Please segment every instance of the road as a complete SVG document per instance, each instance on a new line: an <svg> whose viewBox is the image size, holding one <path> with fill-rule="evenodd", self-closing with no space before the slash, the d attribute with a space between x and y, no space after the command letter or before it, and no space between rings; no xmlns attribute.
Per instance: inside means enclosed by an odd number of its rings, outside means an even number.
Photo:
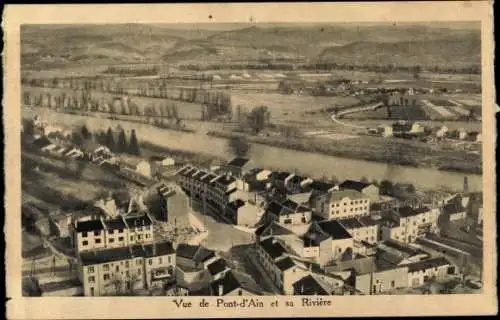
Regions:
<svg viewBox="0 0 500 320"><path fill-rule="evenodd" d="M217 214L208 208L208 205L206 214L201 213L203 209L202 205L195 202L193 202L193 209L192 214L202 222L208 232L208 236L202 241L202 245L210 249L218 251L227 251L235 246L253 243L253 235L249 233L237 229L232 225L227 223L217 216Z"/></svg>
<svg viewBox="0 0 500 320"><path fill-rule="evenodd" d="M331 117L332 121L343 126L352 127L352 128L361 129L366 129L366 127L359 126L343 122L337 119L337 116L341 116L347 114L356 112L369 111L374 110L382 105L382 103L378 103L378 104L371 106L359 107L351 108L344 110L340 111L336 114L331 114Z"/></svg>

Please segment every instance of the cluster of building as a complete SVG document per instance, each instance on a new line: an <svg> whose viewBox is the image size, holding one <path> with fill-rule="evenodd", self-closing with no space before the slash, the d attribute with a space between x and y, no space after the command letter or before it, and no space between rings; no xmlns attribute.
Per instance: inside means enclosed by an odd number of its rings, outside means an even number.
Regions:
<svg viewBox="0 0 500 320"><path fill-rule="evenodd" d="M482 136L480 132L476 131L466 131L465 129L449 130L445 125L431 129L427 129L419 123L410 121L398 121L390 125L384 124L379 126L375 129L370 129L370 132L372 132L383 137L402 137L406 138L417 137L424 137L433 138L437 140L443 140L447 139L452 140L457 140L475 142L482 142Z"/></svg>
<svg viewBox="0 0 500 320"><path fill-rule="evenodd" d="M186 166L177 172L179 185L191 196L211 205L214 211L223 216L234 203L238 203L237 207L252 206L253 210L235 211L232 222L239 225L242 220L246 226L257 226L254 250L259 267L279 294L374 294L400 288L418 287L431 278L442 278L458 273L457 268L445 257L422 247L418 240L440 232L438 221L445 214L451 221L465 218L464 207L449 199L438 207L431 207L420 204L390 206L375 213L370 211L373 205L382 203L378 187L372 184L349 180L336 184L304 177L293 173L255 168L250 168L248 159L236 158L216 170L201 170L191 166Z"/></svg>

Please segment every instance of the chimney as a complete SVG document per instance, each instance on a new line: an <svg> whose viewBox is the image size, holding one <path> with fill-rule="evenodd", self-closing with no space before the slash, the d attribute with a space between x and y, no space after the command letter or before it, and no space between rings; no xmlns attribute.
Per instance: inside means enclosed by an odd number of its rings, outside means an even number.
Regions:
<svg viewBox="0 0 500 320"><path fill-rule="evenodd" d="M218 296L223 296L224 294L224 290L223 281L221 281L221 282L218 286Z"/></svg>

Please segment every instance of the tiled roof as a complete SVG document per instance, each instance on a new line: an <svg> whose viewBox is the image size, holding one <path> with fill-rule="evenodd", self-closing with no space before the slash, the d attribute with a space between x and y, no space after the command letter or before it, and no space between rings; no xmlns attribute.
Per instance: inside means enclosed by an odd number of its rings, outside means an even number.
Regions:
<svg viewBox="0 0 500 320"><path fill-rule="evenodd" d="M100 264L109 262L126 260L139 257L147 258L176 253L170 242L162 242L160 243L145 245L136 245L128 247L124 247L84 252L79 255L83 265L89 265Z"/></svg>
<svg viewBox="0 0 500 320"><path fill-rule="evenodd" d="M238 157L237 157L229 161L227 165L236 167L240 167L240 168L246 165L250 160L246 158Z"/></svg>
<svg viewBox="0 0 500 320"><path fill-rule="evenodd" d="M167 255L176 253L173 247L171 242L162 242L160 243L155 243L151 244L143 245L144 257L151 257Z"/></svg>
<svg viewBox="0 0 500 320"><path fill-rule="evenodd" d="M99 219L96 220L78 221L75 228L77 232L86 232L103 230L105 228L101 220Z"/></svg>
<svg viewBox="0 0 500 320"><path fill-rule="evenodd" d="M448 203L450 204L446 204L443 208L443 212L446 214L451 214L460 213L466 211L466 209L460 204L462 203Z"/></svg>
<svg viewBox="0 0 500 320"><path fill-rule="evenodd" d="M291 268L296 265L295 264L294 262L290 257L286 257L276 262L276 266L282 271L285 271Z"/></svg>
<svg viewBox="0 0 500 320"><path fill-rule="evenodd" d="M328 221L318 222L319 227L326 233L332 237L334 239L346 239L351 238L351 236L348 232L338 221L334 220L332 220Z"/></svg>
<svg viewBox="0 0 500 320"><path fill-rule="evenodd" d="M323 192L328 192L329 190L335 186L334 184L325 182L323 181L315 180L308 186L313 190Z"/></svg>
<svg viewBox="0 0 500 320"><path fill-rule="evenodd" d="M207 266L208 271L209 271L212 276L216 275L222 272L228 268L228 266L225 260L221 258L219 258L219 259L214 262L213 262Z"/></svg>
<svg viewBox="0 0 500 320"><path fill-rule="evenodd" d="M260 242L260 245L267 254L273 259L275 259L287 252L285 248L274 238L269 238Z"/></svg>
<svg viewBox="0 0 500 320"><path fill-rule="evenodd" d="M428 212L431 210L427 207L425 207L413 208L409 206L404 206L397 209L398 214L402 217L408 217L413 216L427 212Z"/></svg>
<svg viewBox="0 0 500 320"><path fill-rule="evenodd" d="M329 295L329 294L319 283L313 276L309 275L307 275L294 283L293 285L294 289L294 293L297 295Z"/></svg>
<svg viewBox="0 0 500 320"><path fill-rule="evenodd" d="M281 172L272 172L271 175L272 179L280 181L283 181L291 175L291 173L283 171L279 171Z"/></svg>
<svg viewBox="0 0 500 320"><path fill-rule="evenodd" d="M104 223L107 229L125 229L126 227L125 223L122 218L115 218L117 219L104 220Z"/></svg>
<svg viewBox="0 0 500 320"><path fill-rule="evenodd" d="M224 277L212 282L210 285L211 290L213 295L219 295L219 288L222 288L222 295L225 295L237 289L242 287L241 283L235 277L232 272L227 272L224 276Z"/></svg>
<svg viewBox="0 0 500 320"><path fill-rule="evenodd" d="M350 180L346 180L340 184L339 187L342 189L348 189L355 190L360 192L365 188L371 185L370 183L365 183L358 181Z"/></svg>
<svg viewBox="0 0 500 320"><path fill-rule="evenodd" d="M370 226L379 225L383 223L383 221L379 216L378 219L371 216L362 216L357 219L365 226Z"/></svg>
<svg viewBox="0 0 500 320"><path fill-rule="evenodd" d="M345 219L339 220L339 223L343 226L348 229L352 229L361 228L365 226L357 219L355 218L349 218Z"/></svg>
<svg viewBox="0 0 500 320"><path fill-rule="evenodd" d="M450 263L446 258L442 257L438 257L436 258L430 259L417 262L409 264L408 267L409 272L423 271L424 270L443 266L450 265Z"/></svg>
<svg viewBox="0 0 500 320"><path fill-rule="evenodd" d="M225 186L227 186L236 181L234 177L230 176L222 175L220 177L215 180L215 182L221 184Z"/></svg>
<svg viewBox="0 0 500 320"><path fill-rule="evenodd" d="M138 216L134 217L129 217L125 219L126 223L130 229L131 228L145 226L149 226L153 224L153 222L150 217L146 214Z"/></svg>
<svg viewBox="0 0 500 320"><path fill-rule="evenodd" d="M210 173L206 174L203 178L202 176L201 181L205 183L209 183L212 180L216 178L218 178L216 177L218 176L213 173Z"/></svg>
<svg viewBox="0 0 500 320"><path fill-rule="evenodd" d="M193 259L198 250L199 247L197 246L187 244L183 243L181 243L177 246L176 253L177 251L177 256L189 259Z"/></svg>
<svg viewBox="0 0 500 320"><path fill-rule="evenodd" d="M361 193L357 191L348 189L346 190L331 191L330 196L331 201L338 201L343 199L347 197L347 198L352 199L358 199L365 198L365 196Z"/></svg>
<svg viewBox="0 0 500 320"><path fill-rule="evenodd" d="M44 136L34 141L33 144L35 147L42 148L47 146L53 143L49 140L49 139Z"/></svg>
<svg viewBox="0 0 500 320"><path fill-rule="evenodd" d="M122 247L118 248L115 248L95 251L85 252L80 253L80 258L83 265L92 265L105 263L115 261L127 260L133 258L132 253L129 247Z"/></svg>

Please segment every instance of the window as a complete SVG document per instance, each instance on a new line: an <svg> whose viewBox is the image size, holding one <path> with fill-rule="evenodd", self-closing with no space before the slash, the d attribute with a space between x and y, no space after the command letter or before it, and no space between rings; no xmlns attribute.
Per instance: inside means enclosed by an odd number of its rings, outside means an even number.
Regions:
<svg viewBox="0 0 500 320"><path fill-rule="evenodd" d="M147 234L145 236L146 239L150 238L150 236L151 235Z"/></svg>
<svg viewBox="0 0 500 320"><path fill-rule="evenodd" d="M123 242L124 241L124 237L119 237L118 240L119 242Z"/></svg>
<svg viewBox="0 0 500 320"><path fill-rule="evenodd" d="M134 236L130 236L130 241L134 241Z"/></svg>
<svg viewBox="0 0 500 320"><path fill-rule="evenodd" d="M125 264L125 265L128 269L129 265L129 261L126 261Z"/></svg>
<svg viewBox="0 0 500 320"><path fill-rule="evenodd" d="M395 281L393 281L395 280L391 281L391 287L394 288L395 286Z"/></svg>
<svg viewBox="0 0 500 320"><path fill-rule="evenodd" d="M350 205L353 205L353 201L352 202L351 200Z"/></svg>
<svg viewBox="0 0 500 320"><path fill-rule="evenodd" d="M90 289L90 295L93 296L95 295L95 290L92 286Z"/></svg>
<svg viewBox="0 0 500 320"><path fill-rule="evenodd" d="M152 259L149 259L148 263L150 264L148 265L152 265Z"/></svg>
<svg viewBox="0 0 500 320"><path fill-rule="evenodd" d="M103 279L105 280L109 280L110 279L110 275L106 273L106 274L103 275Z"/></svg>
<svg viewBox="0 0 500 320"><path fill-rule="evenodd" d="M84 246L87 246L88 245L88 241L86 240L82 242L83 247Z"/></svg>
<svg viewBox="0 0 500 320"><path fill-rule="evenodd" d="M140 275L141 275L141 269L137 269L137 274Z"/></svg>
<svg viewBox="0 0 500 320"><path fill-rule="evenodd" d="M82 238L83 236L84 238L88 236L88 233L87 232L83 232L82 234Z"/></svg>
<svg viewBox="0 0 500 320"><path fill-rule="evenodd" d="M171 264L171 256L168 256L167 260L169 264L170 262Z"/></svg>
<svg viewBox="0 0 500 320"><path fill-rule="evenodd" d="M301 221L303 222L301 223L306 223L306 221L307 221L305 217L302 217Z"/></svg>
<svg viewBox="0 0 500 320"><path fill-rule="evenodd" d="M89 283L95 283L95 277L93 276L89 276L88 279Z"/></svg>
<svg viewBox="0 0 500 320"><path fill-rule="evenodd" d="M119 273L119 265L117 265L115 269L117 273L118 271Z"/></svg>
<svg viewBox="0 0 500 320"><path fill-rule="evenodd" d="M109 265L108 264L104 264L103 266L103 270L105 271L109 271Z"/></svg>
<svg viewBox="0 0 500 320"><path fill-rule="evenodd" d="M114 230L112 229L110 230L108 230L108 234L113 234L114 232Z"/></svg>
<svg viewBox="0 0 500 320"><path fill-rule="evenodd" d="M136 260L136 265L141 265L141 260Z"/></svg>
<svg viewBox="0 0 500 320"><path fill-rule="evenodd" d="M291 224L292 223L292 219L285 219L284 222L284 224Z"/></svg>
<svg viewBox="0 0 500 320"><path fill-rule="evenodd" d="M339 254L342 250L340 247L338 250Z"/></svg>
<svg viewBox="0 0 500 320"><path fill-rule="evenodd" d="M137 237L137 240L141 240L142 238L141 234L140 236L139 234Z"/></svg>
<svg viewBox="0 0 500 320"><path fill-rule="evenodd" d="M129 271L127 269L126 274L126 276L129 277L130 275Z"/></svg>
<svg viewBox="0 0 500 320"><path fill-rule="evenodd" d="M159 257L159 264L162 264L163 260L162 257Z"/></svg>
<svg viewBox="0 0 500 320"><path fill-rule="evenodd" d="M114 238L110 238L109 241L109 243L114 243Z"/></svg>
<svg viewBox="0 0 500 320"><path fill-rule="evenodd" d="M118 233L123 233L123 229L118 229Z"/></svg>
<svg viewBox="0 0 500 320"><path fill-rule="evenodd" d="M92 266L90 267L88 267L88 273L94 273L94 267Z"/></svg>
<svg viewBox="0 0 500 320"><path fill-rule="evenodd" d="M95 243L98 244L102 243L101 242L101 239L95 239Z"/></svg>
<svg viewBox="0 0 500 320"><path fill-rule="evenodd" d="M99 236L100 235L100 231L94 231L94 236Z"/></svg>

